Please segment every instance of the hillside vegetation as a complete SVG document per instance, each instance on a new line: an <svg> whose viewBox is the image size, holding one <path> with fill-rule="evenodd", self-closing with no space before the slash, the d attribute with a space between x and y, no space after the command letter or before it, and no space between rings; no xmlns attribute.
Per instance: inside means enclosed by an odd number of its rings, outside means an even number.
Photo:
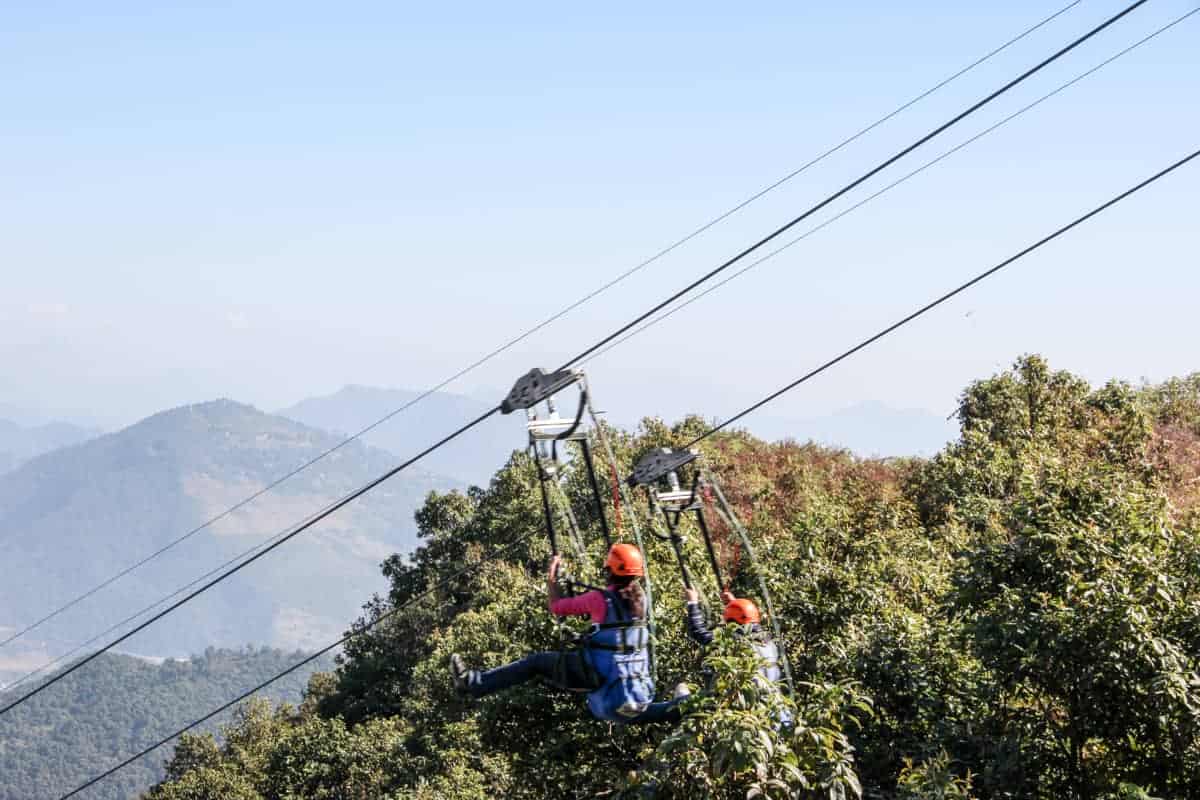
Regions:
<svg viewBox="0 0 1200 800"><path fill-rule="evenodd" d="M187 660L155 664L125 655L106 655L0 718L0 800L41 800L57 798L92 777L303 658L303 654L270 649L211 650ZM163 754L153 754L133 764L108 781L79 795L92 800L121 800L136 795L165 776ZM276 683L266 695L276 701L297 701L307 678L320 665L314 665Z"/></svg>
<svg viewBox="0 0 1200 800"><path fill-rule="evenodd" d="M772 591L798 684L796 696L784 702L749 681L756 665L734 638L722 634L705 659L715 674L714 692L693 702L680 727L618 728L591 719L579 698L530 685L480 701L463 701L452 692L445 665L451 651L490 666L558 643L540 578L549 547L539 535L353 641L336 673L313 677L302 712L250 706L220 747L208 736L188 737L177 749L168 780L147 795L155 800L350 798L747 798L1196 798L1200 791L1200 377L1139 389L1114 382L1098 389L1031 356L1008 371L969 386L959 400L960 437L929 461L871 461L807 444L768 444L736 431L707 440L705 453L757 542L758 570ZM518 453L484 489L432 495L417 517L424 543L411 562L394 556L383 565L392 591L366 605L365 623L474 561L484 550L541 527L533 465ZM655 585L659 695L680 679L699 684L699 655L683 636L681 587L667 546L654 540L649 551ZM649 419L634 436L615 432L623 471L649 447L684 443L705 427L697 418L670 427ZM737 593L757 597L755 565L722 547ZM778 731L771 721L780 701L794 705L796 727ZM584 481L572 475L576 513L589 520ZM706 574L702 548L693 535L687 554L697 575ZM582 577L595 581L601 551L596 544Z"/></svg>
<svg viewBox="0 0 1200 800"><path fill-rule="evenodd" d="M341 441L334 435L230 401L218 401L166 411L119 432L41 456L0 478L0 535L8 574L0 584L0 638L182 535ZM410 550L417 538L412 516L430 489L447 490L459 484L418 470L397 477L375 493L299 537L266 566L255 565L173 615L173 624L153 627L127 646L139 653L180 656L212 645L235 646L250 641L292 648L334 638L372 590L382 586L377 565L392 552ZM287 529L315 511L395 465L395 456L354 442L203 531L136 574L112 586L0 653L0 673L11 677L80 642L234 556ZM314 582L324 586L320 594L309 591Z"/></svg>

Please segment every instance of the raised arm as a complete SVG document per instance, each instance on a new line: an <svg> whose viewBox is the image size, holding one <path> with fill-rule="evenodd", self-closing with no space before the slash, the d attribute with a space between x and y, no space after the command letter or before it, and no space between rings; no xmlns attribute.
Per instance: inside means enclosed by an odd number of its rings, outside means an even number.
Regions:
<svg viewBox="0 0 1200 800"><path fill-rule="evenodd" d="M557 582L557 571L561 562L560 556L554 555L551 560L548 571L547 587L549 611L556 616L589 616L593 622L602 622L605 616L606 606L604 595L597 591L589 591L576 597L562 597Z"/></svg>
<svg viewBox="0 0 1200 800"><path fill-rule="evenodd" d="M685 589L687 628L688 636L694 641L703 646L710 644L714 637L712 632L708 629L703 610L699 603L699 593L693 589Z"/></svg>
<svg viewBox="0 0 1200 800"><path fill-rule="evenodd" d="M561 598L557 581L557 575L561 562L561 558L558 554L554 554L549 562L547 579L548 601L549 610L554 614L556 604Z"/></svg>

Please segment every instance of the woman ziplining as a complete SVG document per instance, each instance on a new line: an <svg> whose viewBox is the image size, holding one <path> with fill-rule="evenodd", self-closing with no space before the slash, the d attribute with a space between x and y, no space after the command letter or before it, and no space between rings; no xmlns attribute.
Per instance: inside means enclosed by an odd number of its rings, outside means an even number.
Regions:
<svg viewBox="0 0 1200 800"><path fill-rule="evenodd" d="M586 616L593 626L574 645L560 650L532 653L517 661L489 670L470 669L457 652L450 659L451 679L458 692L479 698L539 678L559 689L588 693L588 709L600 720L624 723L664 722L672 708L671 702L655 703L649 580L642 548L629 543L612 543L587 431L583 430L584 415L590 415L599 435L603 437L590 404L588 387L581 371L562 371L550 375L536 368L518 380L500 407L503 413L526 410L529 451L537 466L544 518L552 553L547 573L548 608L555 617ZM597 588L578 583L563 574L552 492L562 492L558 482L562 472L558 448L559 442L577 442L596 509L601 533L608 548L604 566L605 588ZM559 418L552 396L573 384L580 387L579 409L573 418ZM561 505L568 523L568 540L581 560L584 555L583 538L567 498ZM548 412L539 418L536 408L544 402ZM615 513L619 513L620 491L614 494ZM606 454L613 459L606 441L601 438ZM637 536L636 523L630 522Z"/></svg>
<svg viewBox="0 0 1200 800"><path fill-rule="evenodd" d="M638 547L620 542L610 547L605 563L606 589L593 589L573 597L562 596L559 585L560 556L551 556L547 579L550 612L557 616L587 616L593 625L575 649L532 653L519 661L484 671L469 669L457 652L450 657L451 676L457 691L478 698L539 678L558 689L588 693L588 708L597 719L622 723L643 723L671 721L674 701L654 702L655 687L651 672L645 595L639 580L645 576L645 564Z"/></svg>

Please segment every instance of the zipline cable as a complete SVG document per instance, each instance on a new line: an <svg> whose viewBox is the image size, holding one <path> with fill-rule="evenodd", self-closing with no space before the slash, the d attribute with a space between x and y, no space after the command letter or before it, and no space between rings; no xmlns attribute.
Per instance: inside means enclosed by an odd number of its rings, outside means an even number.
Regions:
<svg viewBox="0 0 1200 800"><path fill-rule="evenodd" d="M1168 175L1200 156L1200 150L1196 150L1142 181L1063 226L1015 254L927 304L793 382L774 392L693 440L686 447L693 446L843 360L974 285ZM273 683L373 627L384 619L402 610L417 600L428 595L448 581L499 555L494 551L475 563L390 611L358 630L352 631L342 638L195 721L59 798L66 800L141 758L175 738L250 697ZM502 548L501 552L532 535L532 531Z"/></svg>
<svg viewBox="0 0 1200 800"><path fill-rule="evenodd" d="M941 81L754 194L592 291L423 392L416 397L317 455L216 515L132 564L120 570L91 588L0 641L1 648L38 628L197 534L220 521L354 441L492 360L564 316L659 260L846 147L914 105L961 77L1080 4L1083 0L1074 0Z"/></svg>
<svg viewBox="0 0 1200 800"><path fill-rule="evenodd" d="M731 266L762 247L884 170L956 124L985 106L1146 3L1149 0L1137 0L1116 14L961 112L785 224L740 252L606 337L563 365L559 370L566 369L589 356Z"/></svg>
<svg viewBox="0 0 1200 800"><path fill-rule="evenodd" d="M923 172L1095 73L1199 12L1198 6L1168 23L1088 70L1056 88L895 181L819 224L682 303L625 335L592 355L587 363L593 362L615 348L653 327L721 287L834 223ZM52 667L66 660L89 645L149 612L210 576L267 545L276 538L285 534L286 530L268 540L244 551L168 595L145 607L61 655L12 681L4 689L10 690ZM640 548L640 532L634 531L638 536Z"/></svg>
<svg viewBox="0 0 1200 800"><path fill-rule="evenodd" d="M565 370L586 358L664 308L787 231L799 223L986 105L1145 4L1149 0L1136 0L1122 10L931 131L806 211L683 288L583 351L555 371ZM0 709L0 716L63 679L122 642L127 640L201 594L289 541L316 523L362 496L434 451L472 429L500 411L500 406L495 406L399 465L328 506L317 515L240 563L208 581L169 606Z"/></svg>
<svg viewBox="0 0 1200 800"><path fill-rule="evenodd" d="M795 245L852 213L1000 128L1152 40L1161 34L1200 12L1197 6L1094 66L929 161L773 250L667 311L626 334L589 357L586 363L591 363L617 347L660 323L763 263L774 258Z"/></svg>
<svg viewBox="0 0 1200 800"><path fill-rule="evenodd" d="M243 561L206 582L186 595L96 651L86 656L42 683L0 708L0 716L25 702L174 611L196 597L274 550L328 516L379 486L425 456L473 428L501 410L497 406L475 418L399 465L327 506L280 538Z"/></svg>
<svg viewBox="0 0 1200 800"><path fill-rule="evenodd" d="M464 576L481 565L506 553L538 532L536 527L528 532L482 556L470 565L466 566L359 628L351 631L337 641L313 653L279 673L157 742L62 796L59 800L65 800L78 794L135 762L178 737L230 709L261 691L280 679L313 662L354 638L370 630L380 623L402 612L417 602L430 596L439 589Z"/></svg>
<svg viewBox="0 0 1200 800"><path fill-rule="evenodd" d="M690 448L830 368L959 294L1095 216L1200 156L1198 149L1129 189L1058 229L1010 257L942 295L826 362L707 431L687 444L684 449Z"/></svg>
<svg viewBox="0 0 1200 800"><path fill-rule="evenodd" d="M3 687L2 691L10 691L49 669L69 659L74 655L95 642L133 622L196 585L271 543L291 530L290 527L266 540L236 555L199 576L165 596L136 611L85 641L74 646L66 652L22 675Z"/></svg>
<svg viewBox="0 0 1200 800"><path fill-rule="evenodd" d="M1200 11L1198 7L1167 24L1027 105L862 200L833 216L675 307L614 341L590 357L588 363L597 359L634 337L663 322L668 318L766 261L771 259L926 170L1110 64ZM89 645L160 606L210 576L258 550L286 533L286 529L271 539L251 547L180 588L118 622L84 642L9 683L4 689L10 690L66 660ZM635 531L640 547L640 531Z"/></svg>

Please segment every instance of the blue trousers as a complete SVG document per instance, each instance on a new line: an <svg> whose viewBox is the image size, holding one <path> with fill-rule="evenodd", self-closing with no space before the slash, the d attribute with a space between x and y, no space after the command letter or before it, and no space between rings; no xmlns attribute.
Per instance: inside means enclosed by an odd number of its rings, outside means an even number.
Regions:
<svg viewBox="0 0 1200 800"><path fill-rule="evenodd" d="M529 681L535 678L542 678L558 688L573 691L593 691L596 687L591 671L587 667L579 651L546 651L529 654L524 658L506 665L485 671L471 671L468 676L468 690L474 697L482 697Z"/></svg>
<svg viewBox="0 0 1200 800"><path fill-rule="evenodd" d="M467 677L468 690L473 697L481 697L540 678L558 688L570 691L589 692L597 689L594 673L587 665L581 651L546 651L533 653L517 661L486 671L471 670ZM630 719L627 723L636 724L664 722L675 724L682 718L678 707L680 700L652 703L637 717Z"/></svg>

